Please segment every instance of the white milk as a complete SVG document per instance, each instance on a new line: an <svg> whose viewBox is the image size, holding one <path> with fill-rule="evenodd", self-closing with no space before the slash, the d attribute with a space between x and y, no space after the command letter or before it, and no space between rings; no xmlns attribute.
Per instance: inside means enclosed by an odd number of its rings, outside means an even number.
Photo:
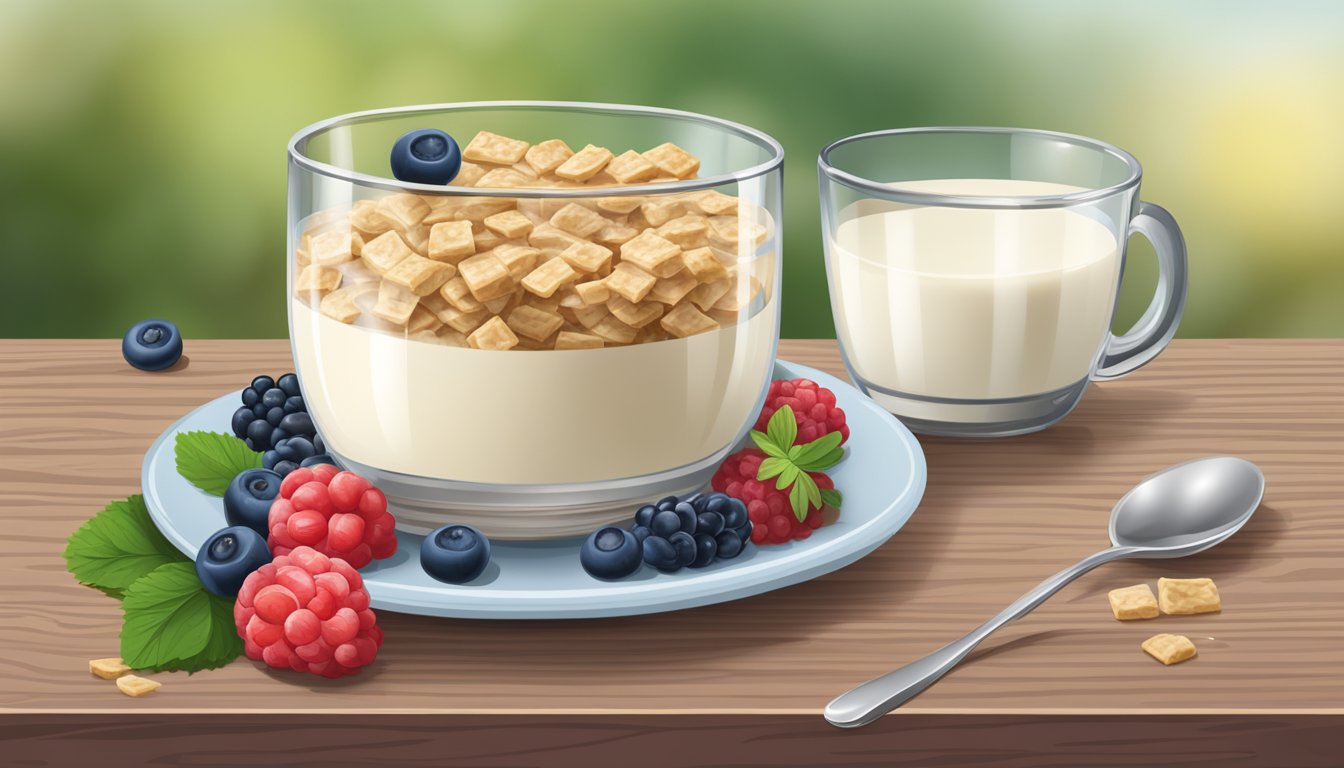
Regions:
<svg viewBox="0 0 1344 768"><path fill-rule="evenodd" d="M856 373L865 381L898 393L973 400L1012 398L1058 390L1085 379L1108 331L1119 274L1120 252L1115 236L1099 221L1066 209L1013 210L922 207L863 199L838 212L839 224L832 243L831 266L838 329ZM937 194L1016 196L1072 193L1081 188L1052 183L1014 180L949 179L899 183L900 188Z"/></svg>

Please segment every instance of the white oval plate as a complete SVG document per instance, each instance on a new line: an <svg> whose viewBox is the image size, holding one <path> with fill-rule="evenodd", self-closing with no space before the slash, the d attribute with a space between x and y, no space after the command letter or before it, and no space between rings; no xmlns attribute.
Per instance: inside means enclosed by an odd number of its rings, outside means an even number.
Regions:
<svg viewBox="0 0 1344 768"><path fill-rule="evenodd" d="M917 440L899 421L847 383L819 370L781 360L776 363L774 378L809 378L834 391L852 429L845 457L830 473L843 496L843 511L836 522L818 529L808 540L766 547L749 546L735 559L664 575L647 566L628 579L611 582L597 580L583 572L577 556L582 539L529 542L492 542L493 560L483 575L467 586L435 582L418 565L421 537L398 531L398 553L362 570L374 608L412 614L464 618L521 619L597 618L671 611L739 599L810 580L853 563L883 544L904 525L922 498L926 481L926 461ZM169 427L150 447L142 468L142 489L150 514L161 531L178 548L193 559L205 539L226 525L221 499L198 490L176 472L173 446L177 433L198 430L229 432L230 417L240 401L237 391L200 406Z"/></svg>

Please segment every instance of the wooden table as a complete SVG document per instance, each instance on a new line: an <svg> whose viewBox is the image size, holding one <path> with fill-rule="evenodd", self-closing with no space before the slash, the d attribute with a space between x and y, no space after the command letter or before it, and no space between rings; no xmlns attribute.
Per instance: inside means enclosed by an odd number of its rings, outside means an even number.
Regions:
<svg viewBox="0 0 1344 768"><path fill-rule="evenodd" d="M898 536L860 563L815 581L742 601L669 614L595 621L487 622L381 614L388 640L376 665L361 677L336 683L290 673L271 673L246 660L196 675L164 674L162 691L133 700L87 674L86 659L117 654L118 603L74 582L59 557L66 536L110 500L137 493L140 461L152 438L189 408L264 373L290 369L285 341L190 341L188 364L152 376L124 365L116 341L0 341L0 574L0 724L5 742L0 762L130 764L166 763L276 765L394 764L637 766L725 765L1046 766L1157 764L1169 766L1339 766L1344 753L1344 341L1177 341L1156 362L1129 378L1096 386L1073 415L1045 433L986 442L925 438L930 480L923 504ZM969 660L905 708L865 729L844 732L824 724L819 711L832 696L961 635L1048 575L1105 545L1110 506L1131 484L1171 463L1206 454L1237 454L1259 463L1268 478L1265 502L1245 530L1217 549L1183 561L1120 562L1090 573L985 643ZM1216 578L1224 600L1223 614L1120 623L1110 618L1106 590L1164 576ZM1188 634L1200 647L1198 659L1166 669L1140 652L1139 642L1158 631ZM780 356L842 374L832 341L785 341Z"/></svg>

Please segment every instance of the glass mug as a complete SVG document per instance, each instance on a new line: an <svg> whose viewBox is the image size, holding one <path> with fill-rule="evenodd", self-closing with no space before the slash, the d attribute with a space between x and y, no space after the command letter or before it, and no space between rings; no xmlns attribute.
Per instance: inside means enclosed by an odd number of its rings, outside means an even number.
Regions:
<svg viewBox="0 0 1344 768"><path fill-rule="evenodd" d="M889 130L843 138L822 150L818 162L825 256L832 310L843 360L855 384L916 432L965 437L1007 436L1041 430L1062 419L1079 403L1089 381L1121 377L1153 359L1173 337L1183 311L1187 282L1186 246L1174 218L1161 207L1139 200L1141 164L1126 151L1094 139L1038 130L942 127ZM1119 337L1110 333L1129 235L1147 236L1156 251L1160 272L1155 298L1133 328Z"/></svg>

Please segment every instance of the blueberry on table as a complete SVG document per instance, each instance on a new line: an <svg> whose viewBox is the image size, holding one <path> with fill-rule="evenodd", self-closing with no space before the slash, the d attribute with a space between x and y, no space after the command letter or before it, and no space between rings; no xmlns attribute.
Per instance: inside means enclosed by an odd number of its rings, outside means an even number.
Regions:
<svg viewBox="0 0 1344 768"><path fill-rule="evenodd" d="M458 524L441 527L426 536L421 545L420 556L421 566L427 574L438 581L454 584L462 584L478 578L489 563L491 552L490 543L484 535L472 527Z"/></svg>
<svg viewBox="0 0 1344 768"><path fill-rule="evenodd" d="M678 531L667 538L674 549L678 564L682 566L690 565L696 558L697 550L696 541L692 535L683 531Z"/></svg>
<svg viewBox="0 0 1344 768"><path fill-rule="evenodd" d="M461 165L461 154L457 142L448 134L438 129L426 128L408 132L399 137L392 149L390 159L391 170L395 178L402 181L426 184L447 184L457 175Z"/></svg>
<svg viewBox="0 0 1344 768"><path fill-rule="evenodd" d="M268 532L268 515L271 504L278 495L282 479L278 473L270 469L247 469L237 474L226 488L223 499L226 520L232 526L244 526L255 531L264 537Z"/></svg>
<svg viewBox="0 0 1344 768"><path fill-rule="evenodd" d="M696 549L695 557L688 567L695 568L703 568L713 562L717 554L717 542L714 536L704 533L698 533L693 536Z"/></svg>
<svg viewBox="0 0 1344 768"><path fill-rule="evenodd" d="M633 533L614 526L609 526L595 531L583 544L580 551L580 564L589 575L601 579L619 579L633 574L642 564L642 548Z"/></svg>
<svg viewBox="0 0 1344 768"><path fill-rule="evenodd" d="M271 562L272 558L265 539L250 527L242 526L233 526L218 531L206 540L198 552L195 564L197 575L205 589L221 597L235 597L247 576L260 567Z"/></svg>
<svg viewBox="0 0 1344 768"><path fill-rule="evenodd" d="M135 324L126 333L122 341L122 353L125 360L135 368L148 371L157 371L171 367L181 358L183 346L182 338L178 329L173 323L165 320L146 320Z"/></svg>

